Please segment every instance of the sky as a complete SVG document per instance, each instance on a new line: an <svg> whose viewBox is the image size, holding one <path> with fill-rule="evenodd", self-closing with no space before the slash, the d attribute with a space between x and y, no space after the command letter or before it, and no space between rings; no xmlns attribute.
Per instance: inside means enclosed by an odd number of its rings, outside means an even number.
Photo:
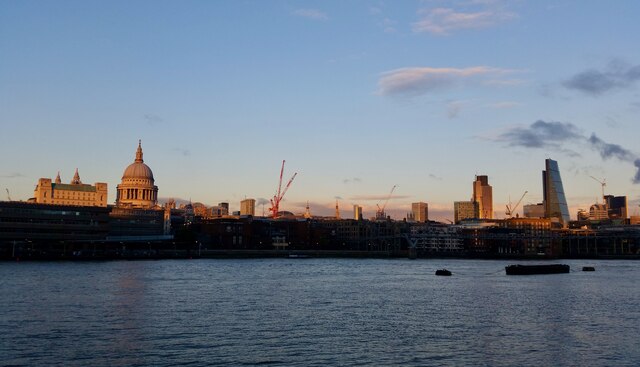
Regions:
<svg viewBox="0 0 640 367"><path fill-rule="evenodd" d="M503 1L497 0L423 1L85 1L0 1L0 189L16 201L29 199L39 177L54 178L59 170L63 181L70 181L77 167L84 183L107 182L111 204L124 169L134 160L138 142L141 138L145 161L153 170L161 201L173 198L213 205L229 201L232 210L239 210L241 200L248 197L262 202L276 194L281 163L285 160L285 180L298 172L280 208L301 213L308 201L313 215L332 215L337 199L343 217L352 216L354 203L361 205L369 218L397 184L386 210L394 219L402 219L416 201L428 202L430 220L453 219L453 201L470 200L474 175L488 175L493 191L495 217L503 217L505 204L516 201L527 191L523 204L542 202L541 174L546 157L558 161L572 218L600 199L602 180L607 194L628 196L631 214L637 214L640 202L640 124L640 48L638 44L640 3L636 1Z"/></svg>

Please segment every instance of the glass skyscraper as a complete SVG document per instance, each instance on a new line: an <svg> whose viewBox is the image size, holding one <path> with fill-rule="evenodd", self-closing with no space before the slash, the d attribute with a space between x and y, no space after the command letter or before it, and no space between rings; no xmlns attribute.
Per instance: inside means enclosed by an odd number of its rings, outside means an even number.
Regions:
<svg viewBox="0 0 640 367"><path fill-rule="evenodd" d="M550 159L545 159L545 168L547 169L542 172L543 176L543 193L544 197L543 202L546 218L556 218L563 226L567 226L570 219L568 207L564 191L559 169L557 161Z"/></svg>

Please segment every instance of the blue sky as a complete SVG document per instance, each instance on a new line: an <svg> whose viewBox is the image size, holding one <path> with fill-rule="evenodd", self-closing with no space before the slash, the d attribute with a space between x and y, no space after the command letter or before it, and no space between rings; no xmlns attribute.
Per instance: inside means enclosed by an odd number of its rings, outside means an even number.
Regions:
<svg viewBox="0 0 640 367"><path fill-rule="evenodd" d="M428 201L432 219L451 218L453 201L470 199L474 174L487 174L494 189L494 209L499 217L510 196L515 202L526 189L525 203L542 201L541 172L546 157L558 160L573 218L577 208L588 208L600 194L600 185L588 176L606 178L608 194L627 195L636 212L640 194L638 182L640 90L639 5L636 1L503 1L493 0L431 1L2 1L0 5L0 183L15 199L28 200L39 177L55 177L57 170L67 182L77 167L84 182L108 182L111 203L124 168L133 161L138 139L142 139L146 162L153 170L161 197L189 199L211 205L227 200L236 211L243 197L268 198L275 193L281 160L286 159L285 177L299 172L282 205L284 209L299 212L309 200L313 214L331 214L337 198L346 217L354 203L362 205L368 217L394 184L398 186L388 206L393 217L402 218L414 201Z"/></svg>

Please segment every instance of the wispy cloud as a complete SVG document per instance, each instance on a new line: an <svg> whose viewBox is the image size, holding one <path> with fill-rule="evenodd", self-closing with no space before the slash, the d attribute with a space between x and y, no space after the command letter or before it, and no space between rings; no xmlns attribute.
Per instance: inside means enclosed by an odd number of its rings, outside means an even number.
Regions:
<svg viewBox="0 0 640 367"><path fill-rule="evenodd" d="M18 172L15 172L4 175L0 175L1 178L5 178L10 179L26 177L26 176Z"/></svg>
<svg viewBox="0 0 640 367"><path fill-rule="evenodd" d="M457 118L465 104L466 104L466 101L450 101L448 102L447 103L447 115L449 119L453 119Z"/></svg>
<svg viewBox="0 0 640 367"><path fill-rule="evenodd" d="M465 29L478 29L487 28L506 21L513 19L517 17L515 13L495 8L488 7L480 11L460 11L450 8L443 8L423 9L419 10L420 20L412 24L414 32L418 33L425 32L438 35L448 35L455 31Z"/></svg>
<svg viewBox="0 0 640 367"><path fill-rule="evenodd" d="M617 89L623 89L633 87L640 79L640 65L630 65L618 60L612 61L604 70L591 69L580 72L562 83L565 88L576 90L585 94L593 96L598 96Z"/></svg>
<svg viewBox="0 0 640 367"><path fill-rule="evenodd" d="M487 77L495 77L515 72L514 70L495 68L484 66L475 66L467 68L444 68L422 67L411 67L396 69L382 73L378 83L378 93L382 95L407 96L416 96L446 89L464 82L471 83L480 81Z"/></svg>
<svg viewBox="0 0 640 367"><path fill-rule="evenodd" d="M317 9L298 9L294 11L293 12L294 15L310 19L324 21L329 19L328 15L325 13Z"/></svg>
<svg viewBox="0 0 640 367"><path fill-rule="evenodd" d="M160 124L164 122L164 119L159 116L152 114L145 114L143 117L146 122L150 125L154 126Z"/></svg>
<svg viewBox="0 0 640 367"><path fill-rule="evenodd" d="M343 179L343 183L345 184L354 183L361 183L362 181L362 179L357 177L352 177L354 178L347 178Z"/></svg>
<svg viewBox="0 0 640 367"><path fill-rule="evenodd" d="M508 109L516 107L521 106L521 103L510 101L502 101L500 102L492 103L486 106L488 107L496 109Z"/></svg>
<svg viewBox="0 0 640 367"><path fill-rule="evenodd" d="M428 176L433 179L438 181L442 181L443 179L443 178L438 176L434 174L429 174Z"/></svg>
<svg viewBox="0 0 640 367"><path fill-rule="evenodd" d="M578 155L579 154L565 148L566 143L576 143L600 154L601 158L605 160L613 158L623 162L632 163L637 170L633 178L634 183L640 183L640 156L632 151L617 144L608 143L600 138L594 133L589 136L584 135L575 125L570 123L556 122L547 122L539 120L527 127L514 127L496 137L495 140L505 142L508 146L530 148L541 148L558 150L568 154Z"/></svg>
<svg viewBox="0 0 640 367"><path fill-rule="evenodd" d="M362 201L377 201L386 200L387 198L394 199L405 199L413 197L409 195L392 195L390 198L389 195L357 195L349 198L349 200Z"/></svg>
<svg viewBox="0 0 640 367"><path fill-rule="evenodd" d="M174 150L172 151L177 152L184 156L190 156L191 154L190 150L183 148L179 148L177 147L172 149Z"/></svg>

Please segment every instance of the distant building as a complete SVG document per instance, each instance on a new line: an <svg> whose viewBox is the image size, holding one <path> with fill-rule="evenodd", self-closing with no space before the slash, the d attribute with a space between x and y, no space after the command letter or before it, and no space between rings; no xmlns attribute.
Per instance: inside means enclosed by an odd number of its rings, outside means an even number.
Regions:
<svg viewBox="0 0 640 367"><path fill-rule="evenodd" d="M484 175L476 175L476 178L473 184L473 201L478 203L478 212L479 214L477 218L484 219L493 219L492 189L492 188L488 183L488 176Z"/></svg>
<svg viewBox="0 0 640 367"><path fill-rule="evenodd" d="M454 221L457 225L461 221L467 219L474 219L479 217L479 206L478 202L472 201L455 201L454 204Z"/></svg>
<svg viewBox="0 0 640 367"><path fill-rule="evenodd" d="M240 215L248 215L255 216L255 206L256 200L254 199L246 199L241 201L240 206Z"/></svg>
<svg viewBox="0 0 640 367"><path fill-rule="evenodd" d="M579 209L577 213L577 219L578 221L582 221L589 220L589 212L583 209Z"/></svg>
<svg viewBox="0 0 640 367"><path fill-rule="evenodd" d="M558 163L551 159L545 159L545 169L542 173L543 181L543 202L545 209L545 218L555 219L564 227L566 227L570 219L569 211L560 174Z"/></svg>
<svg viewBox="0 0 640 367"><path fill-rule="evenodd" d="M54 182L49 178L40 178L34 192L34 197L31 201L41 204L51 204L81 206L90 206L107 207L107 183L96 183L92 185L82 183L79 176L77 168L74 176L69 184L65 184L61 183L60 175L58 174Z"/></svg>
<svg viewBox="0 0 640 367"><path fill-rule="evenodd" d="M602 204L593 204L595 205L591 205L589 212L589 220L594 221L600 221L609 219L608 210L606 205Z"/></svg>
<svg viewBox="0 0 640 367"><path fill-rule="evenodd" d="M354 219L357 220L362 220L363 218L362 207L358 205L354 205Z"/></svg>
<svg viewBox="0 0 640 367"><path fill-rule="evenodd" d="M117 186L117 191L116 206L126 208L131 208L150 209L156 207L158 195L158 187L156 186L152 171L144 162L143 157L143 152L141 146L141 141L139 141L135 161L126 168L123 174L121 184Z"/></svg>
<svg viewBox="0 0 640 367"><path fill-rule="evenodd" d="M412 219L417 222L427 222L428 220L428 204L423 202L419 202L415 203L412 203Z"/></svg>
<svg viewBox="0 0 640 367"><path fill-rule="evenodd" d="M537 204L530 204L524 205L523 210L523 216L526 218L544 218L545 216L545 211L544 206L541 202Z"/></svg>
<svg viewBox="0 0 640 367"><path fill-rule="evenodd" d="M608 215L610 219L626 219L628 216L628 211L627 196L620 196L606 195L604 197L608 210Z"/></svg>

